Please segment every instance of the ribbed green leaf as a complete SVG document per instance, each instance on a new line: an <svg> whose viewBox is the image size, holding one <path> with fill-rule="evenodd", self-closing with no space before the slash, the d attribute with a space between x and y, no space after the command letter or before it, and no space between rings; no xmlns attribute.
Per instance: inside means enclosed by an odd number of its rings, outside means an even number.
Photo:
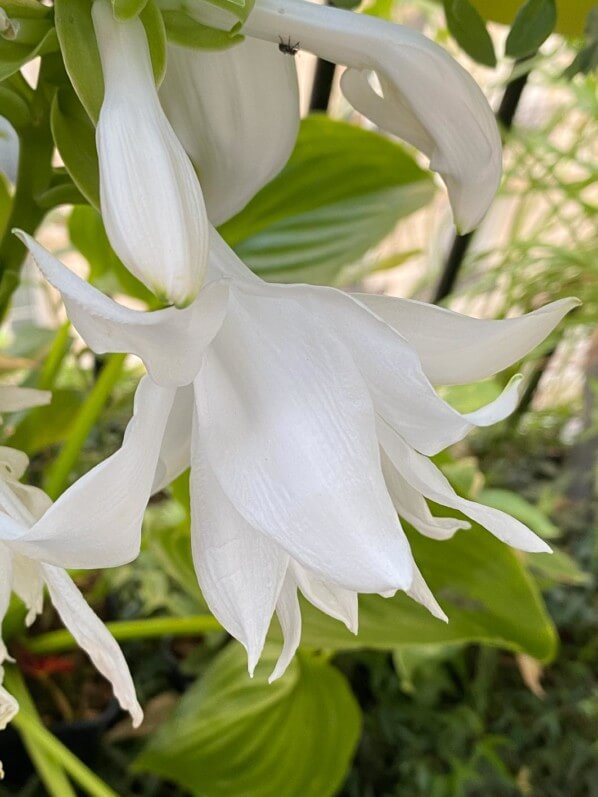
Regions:
<svg viewBox="0 0 598 797"><path fill-rule="evenodd" d="M184 696L175 712L151 740L136 763L136 768L155 773L175 781L194 795L219 797L332 797L341 784L359 736L361 715L343 675L326 663L305 655L297 657L282 680L268 686L267 677L274 665L277 652L268 646L254 678L248 676L245 650L234 643L215 659L207 672Z"/></svg>
<svg viewBox="0 0 598 797"><path fill-rule="evenodd" d="M398 221L426 204L433 195L434 185L428 174L422 170L400 145L376 133L321 116L313 116L303 121L295 150L283 171L256 196L241 213L221 227L221 232L245 262L263 277L271 281L329 283L338 282L344 269L354 263L392 231Z"/></svg>

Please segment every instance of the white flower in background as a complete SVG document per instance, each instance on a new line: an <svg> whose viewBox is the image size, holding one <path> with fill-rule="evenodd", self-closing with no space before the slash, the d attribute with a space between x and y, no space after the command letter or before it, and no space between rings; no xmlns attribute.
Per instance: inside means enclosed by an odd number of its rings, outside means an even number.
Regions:
<svg viewBox="0 0 598 797"><path fill-rule="evenodd" d="M0 173L4 174L10 183L14 185L16 181L17 176L19 153L19 141L18 136L10 123L4 117L0 117Z"/></svg>
<svg viewBox="0 0 598 797"><path fill-rule="evenodd" d="M106 466L104 483L91 499L109 529L121 528L117 545L104 540L93 566L118 564L138 546L142 514L151 486L158 491L191 464L192 548L198 579L208 606L226 629L247 647L250 671L257 663L274 610L279 615L286 643L273 677L283 673L301 638L297 588L317 607L357 630L357 592L390 594L400 588L444 618L415 564L396 512L428 536L444 539L466 525L460 520L433 518L425 499L452 507L475 519L502 541L525 551L547 551L547 545L515 518L459 497L428 457L463 438L473 426L484 426L505 418L516 406L519 380L513 380L497 400L474 413L461 415L440 399L430 384L470 382L488 377L518 360L548 335L577 300L561 300L523 317L500 321L477 320L418 302L374 296L351 296L335 289L301 285L269 285L253 275L213 230L210 251L210 282L193 305L181 312L173 308L148 314L123 308L74 275L29 236L21 235L47 279L61 292L71 320L95 352L126 351L141 356L149 372L138 388L135 414L119 453L128 463L139 462L136 484L127 484L128 518L138 517L138 524L120 522L121 503L111 508L112 494L122 495L122 474ZM207 291L228 291L228 308L206 312L199 304ZM71 556L73 566L90 566L90 557Z"/></svg>
<svg viewBox="0 0 598 797"><path fill-rule="evenodd" d="M102 216L111 244L127 268L156 295L178 306L186 306L197 294L205 277L209 231L203 196L192 165L161 108L154 82L148 45L143 25L137 18L123 23L115 20L109 0L95 0L92 11L104 77L105 93L96 132L96 139L100 170L100 195Z"/></svg>
<svg viewBox="0 0 598 797"><path fill-rule="evenodd" d="M224 51L192 49L169 45L166 75L160 89L160 98L165 111L176 133L197 170L210 220L215 226L224 222L243 208L252 197L284 167L294 147L299 125L299 99L296 70L293 59L282 57L279 51L266 42L248 38L244 42Z"/></svg>
<svg viewBox="0 0 598 797"><path fill-rule="evenodd" d="M232 158L227 171L232 172L232 164L243 164L245 176L250 173L252 157L256 159L255 179L246 176L249 185L258 185L260 174L268 174L261 162L280 130L279 153L289 148L291 129L290 115L298 116L294 59L279 52L279 45L310 51L327 60L347 66L339 84L347 100L380 128L407 141L430 158L430 168L438 172L447 186L455 220L460 232L470 231L481 221L499 185L501 173L501 145L496 121L486 99L474 80L445 50L414 30L367 15L300 0L257 0L241 31L248 38L244 44L217 54L189 50L185 56L177 49L174 66L168 68L161 98L174 127L200 172L212 170L208 159L217 153L217 162ZM213 4L195 1L186 8L200 20L217 27L230 27L230 23ZM249 103L240 110L235 130L225 129L234 110L223 111L227 91L236 86L234 97L260 98L251 109ZM252 38L270 43L271 55L257 48ZM235 135L234 146L223 153L218 141L227 141ZM247 148L242 144L245 130L253 130ZM262 124L262 150L256 129ZM217 212L210 220L219 222L224 214ZM200 72L205 64L207 69L205 80ZM214 72L221 63L220 74ZM209 145L200 140L208 137Z"/></svg>
<svg viewBox="0 0 598 797"><path fill-rule="evenodd" d="M63 622L97 668L112 684L114 692L122 707L130 713L136 726L141 722L142 714L126 662L117 643L89 606L65 570L52 564L52 536L56 533L67 536L70 559L77 559L79 555L93 556L85 534L79 535L81 529L85 530L89 515L89 495L101 474L104 464L86 476L88 486L76 484L54 505L46 494L38 488L20 483L29 461L23 452L7 447L0 447L0 625L8 609L12 591L22 600L28 610L26 622L29 626L42 610L44 587L48 589L51 600ZM0 386L0 413L46 403L50 394L40 391ZM2 663L10 658L0 635L0 730L4 729L18 711L17 701L2 687L3 672ZM67 510L56 514L56 508L66 504ZM71 507L72 496L81 498ZM33 536L36 544L26 541ZM98 528L93 528L90 533L98 533ZM95 546L105 544L98 539ZM123 457L120 451L117 463ZM49 553L45 555L46 541Z"/></svg>

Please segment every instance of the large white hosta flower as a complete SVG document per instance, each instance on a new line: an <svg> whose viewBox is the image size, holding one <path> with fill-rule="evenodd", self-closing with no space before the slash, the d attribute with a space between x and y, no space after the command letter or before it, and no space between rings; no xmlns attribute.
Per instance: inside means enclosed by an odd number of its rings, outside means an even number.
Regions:
<svg viewBox="0 0 598 797"><path fill-rule="evenodd" d="M350 296L337 290L304 285L270 285L255 277L213 230L210 254L210 276L215 279L205 290L228 291L228 305L207 316L194 305L181 312L173 308L148 314L123 308L74 275L30 237L22 236L46 278L61 292L70 318L95 351L127 351L140 355L150 372L138 389L135 414L125 440L127 462L134 460L137 445L143 473L135 485L127 484L130 517L142 513L153 478L157 491L191 464L192 548L198 580L210 609L229 632L247 647L250 670L258 660L273 613L277 611L286 641L273 678L282 674L300 640L300 619L297 590L319 608L357 630L357 593L384 593L404 590L439 617L445 617L415 565L398 516L405 518L422 533L442 540L467 525L461 519L433 518L425 499L449 506L475 519L501 540L525 551L547 551L547 545L518 521L500 512L459 497L428 457L462 438L473 427L497 422L515 408L518 382L514 379L498 400L474 413L460 415L438 396L430 383L467 382L487 377L517 360L539 343L577 302L562 300L525 316L502 321L476 320L417 302L371 296ZM105 496L122 489L121 474L106 469ZM107 527L119 527L120 517L97 493ZM122 552L105 544L101 556L104 564L118 564ZM136 537L129 547L138 547L140 528L126 527Z"/></svg>
<svg viewBox="0 0 598 797"><path fill-rule="evenodd" d="M85 534L79 536L79 532L88 522L81 509L89 505L89 494L81 496L75 507L69 507L69 503L80 487L71 488L54 506L46 494L37 488L19 483L29 462L24 452L0 446L0 624L5 617L13 591L27 607L26 624L30 625L42 610L44 587L48 590L50 598L64 624L98 669L112 684L115 695L124 709L130 712L135 726L141 722L142 712L136 698L134 686L124 657L115 640L89 606L65 570L50 562L57 561L52 546L53 533L67 537L70 559L90 558ZM0 730L4 729L18 711L17 701L2 687L3 670L1 665L10 657L0 635ZM6 409L3 392L0 387L0 408ZM59 504L67 507L67 512L55 511ZM97 475L92 472L91 479L97 483ZM96 547L106 542L97 540Z"/></svg>
<svg viewBox="0 0 598 797"><path fill-rule="evenodd" d="M438 172L446 184L459 231L468 232L480 222L497 190L501 173L501 144L494 115L476 82L444 49L412 29L369 16L302 0L257 0L241 31L248 37L244 44L216 54L178 49L169 55L172 61L160 96L174 127L202 175L212 173L211 157L219 164L230 158L225 171L232 176L235 168L242 168L248 185L259 186L262 175L267 179L268 170L263 167L264 156L275 146L274 164L291 145L293 126L285 117L298 116L294 59L279 52L279 45L289 44L346 67L340 86L349 103L381 128L407 141L430 158L430 168ZM220 9L198 0L187 7L199 18L217 27L225 27ZM212 219L215 223L225 219L220 196ZM224 107L231 92L239 106L238 113ZM270 43L271 53L257 47L255 39ZM225 149L223 144L235 136L234 144ZM262 145L256 131L262 125ZM240 198L246 193L239 180ZM237 124L233 130L228 125L233 118ZM210 192L214 197L219 192L215 185Z"/></svg>
<svg viewBox="0 0 598 797"><path fill-rule="evenodd" d="M161 107L155 87L148 44L142 23L137 19L122 22L115 20L109 0L96 0L92 12L104 77L105 93L96 132L96 139L100 170L100 196L102 216L111 244L128 269L154 293L170 303L185 307L197 294L205 277L209 231L203 196L192 165Z"/></svg>

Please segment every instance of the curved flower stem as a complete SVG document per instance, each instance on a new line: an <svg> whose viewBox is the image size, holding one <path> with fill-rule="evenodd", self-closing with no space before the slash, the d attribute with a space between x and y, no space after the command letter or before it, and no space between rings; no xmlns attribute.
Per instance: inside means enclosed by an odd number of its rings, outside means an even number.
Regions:
<svg viewBox="0 0 598 797"><path fill-rule="evenodd" d="M187 636L222 630L220 623L210 614L185 617L164 617L150 618L138 620L109 622L105 625L115 639L120 642L129 640L157 638L165 636ZM78 645L69 632L65 628L57 631L50 632L22 641L30 652L38 654L47 654L60 652L74 648Z"/></svg>
<svg viewBox="0 0 598 797"><path fill-rule="evenodd" d="M115 385L121 376L126 354L115 354L108 357L104 366L91 391L84 402L73 425L68 439L57 458L53 462L46 473L44 484L44 489L52 499L56 499L66 487L69 475L91 430L105 406Z"/></svg>
<svg viewBox="0 0 598 797"><path fill-rule="evenodd" d="M60 763L39 744L34 732L32 733L27 723L43 727L37 711L27 688L19 671L11 666L6 668L5 677L5 684L11 693L19 703L19 712L13 722L20 734L24 745L50 797L75 797L75 793Z"/></svg>

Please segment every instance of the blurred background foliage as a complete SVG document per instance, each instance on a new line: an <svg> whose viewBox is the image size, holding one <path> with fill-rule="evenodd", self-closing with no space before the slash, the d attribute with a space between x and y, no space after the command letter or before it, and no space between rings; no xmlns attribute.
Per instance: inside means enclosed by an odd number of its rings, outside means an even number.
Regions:
<svg viewBox="0 0 598 797"><path fill-rule="evenodd" d="M498 111L514 85L519 94L509 119L502 113L506 168L499 197L478 232L464 241L455 236L445 198L415 152L371 128L344 103L333 74L326 95L328 114L307 114L289 165L220 231L249 265L266 280L328 284L431 300L450 262L457 266L443 303L465 313L495 318L526 312L559 297L575 295L584 303L523 367L528 387L516 416L439 456L437 462L460 494L508 511L551 542L556 554L529 557L513 552L477 527L442 544L411 535L421 569L452 620L446 627L406 598L361 597L359 637L305 605L302 651L283 680L270 687L265 682L281 638L276 627L255 679L247 679L243 653L207 612L190 560L187 486L183 477L155 499L146 514L142 555L126 568L77 576L88 598L123 643L147 717L136 732L114 706L106 687L61 629L50 606L26 637L22 633L22 609L16 602L2 630L24 676L21 720L0 736L0 755L9 774L0 794L71 796L65 772L84 794L222 797L513 797L598 795L598 622L596 524L598 245L596 234L596 8L590 0L444 0L372 0L359 10L416 27L445 46L473 73ZM24 449L32 459L28 477L55 495L119 446L141 368L131 357L94 358L69 326L56 296L27 264L2 336L1 370L6 379L55 391L52 405L5 418L1 443ZM151 306L151 297L117 260L93 204L93 128L70 86L59 87L53 109L53 137L67 169L55 187L60 199L39 230L40 240L102 290L137 306ZM482 383L445 390L447 399L466 412L495 397L511 373ZM13 195L9 156L15 135L4 125L0 155L6 176L0 183L0 227L7 226ZM51 25L37 46L0 52L4 73L51 43ZM312 57L299 53L306 112L314 69ZM22 739L36 768L25 759Z"/></svg>

